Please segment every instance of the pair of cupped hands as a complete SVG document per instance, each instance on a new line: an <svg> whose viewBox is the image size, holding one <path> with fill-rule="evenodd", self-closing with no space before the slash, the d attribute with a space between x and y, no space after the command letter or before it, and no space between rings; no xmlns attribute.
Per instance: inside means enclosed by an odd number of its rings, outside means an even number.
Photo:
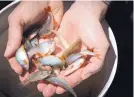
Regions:
<svg viewBox="0 0 134 97"><path fill-rule="evenodd" d="M4 55L8 60L12 68L15 72L19 74L19 77L21 81L25 79L29 75L28 71L24 76L21 75L23 71L22 67L18 64L14 56L16 51L19 47L21 43L24 30L36 23L41 23L46 17L44 10L47 6L50 6L55 19L60 26L58 30L59 31L59 35L64 37L64 39L68 41L69 45L79 37L82 40L83 44L82 49L85 45L86 46L90 49L90 48L94 48L94 52L99 52L100 56L100 59L99 59L95 57L91 57L90 61L86 66L81 68L72 74L64 78L72 88L79 84L80 83L84 80L88 78L92 75L98 72L102 68L105 57L106 54L109 47L109 44L102 27L100 21L104 16L106 12L107 8L107 7L103 2L99 1L92 2L90 1L85 2L79 1L74 2L68 11L63 15L64 9L63 2L59 1L22 1L14 10L9 16L8 20L9 22L8 36L8 40L6 50ZM37 87L40 92L42 92L45 97L49 97L55 94L55 93L60 94L61 94L66 91L62 88L58 86L56 86L52 84L41 81L41 82L38 83Z"/></svg>

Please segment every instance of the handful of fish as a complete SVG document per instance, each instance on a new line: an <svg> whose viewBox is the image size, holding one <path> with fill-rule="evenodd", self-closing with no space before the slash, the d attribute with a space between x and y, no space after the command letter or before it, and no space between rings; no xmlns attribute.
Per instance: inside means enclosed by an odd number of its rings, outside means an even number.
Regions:
<svg viewBox="0 0 134 97"><path fill-rule="evenodd" d="M30 67L33 68L31 67L33 66L29 66L34 64L37 68L38 70L30 75L28 78L23 81L24 85L26 83L33 82L41 80L46 80L50 82L51 83L56 84L67 90L71 93L72 93L74 97L78 97L77 96L73 89L68 85L66 81L62 79L57 77L61 70L65 69L65 74L63 75L67 76L74 72L80 68L82 67L85 62L87 57L90 56L96 56L98 55L91 51L86 49L82 51L76 52L76 50L80 48L79 45L81 44L81 40L79 39L78 39L70 45L66 43L68 42L64 39L64 38L57 34L56 33L57 28L57 24L52 13L50 9L50 7L44 10L46 10L48 14L48 17L44 25L43 23L42 27L35 31L27 37L22 43L20 47L17 51L15 56L17 61L22 67L23 68L28 71ZM60 41L63 45L65 49L64 50L62 54L60 56L54 55L54 53L56 49L56 43L54 40L54 37L57 37L58 37ZM53 38L48 36L53 35L51 34L56 34ZM58 69L58 73L57 71Z"/></svg>

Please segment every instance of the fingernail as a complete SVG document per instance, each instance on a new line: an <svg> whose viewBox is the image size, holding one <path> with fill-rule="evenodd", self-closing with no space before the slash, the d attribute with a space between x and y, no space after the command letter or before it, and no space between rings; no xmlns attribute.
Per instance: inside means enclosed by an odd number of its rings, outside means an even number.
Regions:
<svg viewBox="0 0 134 97"><path fill-rule="evenodd" d="M93 73L89 72L85 74L84 74L82 78L84 80L91 76L92 74Z"/></svg>

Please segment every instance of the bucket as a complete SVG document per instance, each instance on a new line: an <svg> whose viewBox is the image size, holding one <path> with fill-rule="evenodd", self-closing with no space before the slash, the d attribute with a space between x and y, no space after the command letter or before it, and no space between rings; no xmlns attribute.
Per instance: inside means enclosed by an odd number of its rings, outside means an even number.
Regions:
<svg viewBox="0 0 134 97"><path fill-rule="evenodd" d="M85 80L80 84L75 87L74 89L78 97L103 97L106 93L111 85L113 80L114 79L117 68L118 54L116 42L114 35L110 27L104 19L102 22L102 24L103 28L108 39L110 44L110 48L108 51L102 70L89 78ZM8 20L8 16L19 3L19 1L15 1L13 2L4 8L0 11L0 63L0 90L4 91L6 93L11 97L29 97L28 95L33 91L28 88L29 89L21 89L21 92L18 88L16 84L19 83L19 79L17 74L12 70L9 64L3 55L6 47L7 39ZM71 93L66 92L66 93L59 95L54 95L54 97L71 97L70 94ZM70 6L73 3L68 1L69 2L64 2L65 8L66 11ZM29 96L32 97L37 97L38 94L38 97L44 97L37 92L37 94L35 95ZM34 84L29 87L31 88L32 86L32 89L37 91L36 86L35 84Z"/></svg>

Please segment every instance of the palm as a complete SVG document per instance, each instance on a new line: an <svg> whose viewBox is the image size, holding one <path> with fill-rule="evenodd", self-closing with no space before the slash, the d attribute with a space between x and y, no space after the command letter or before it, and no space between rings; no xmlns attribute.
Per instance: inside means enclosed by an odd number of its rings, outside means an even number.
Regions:
<svg viewBox="0 0 134 97"><path fill-rule="evenodd" d="M94 48L94 52L96 52L100 54L100 59L99 59L95 57L91 57L90 61L86 66L81 68L72 74L66 77L63 76L64 72L64 71L61 72L60 77L64 78L68 83L71 87L73 87L80 83L83 80L87 78L93 74L94 73L98 72L101 68L104 58L108 48L108 42L102 28L100 23L99 20L98 20L94 18L88 14L85 17L85 14L86 12L82 14L78 13L81 11L82 13L82 10L81 9L77 10L73 9L65 13L65 14L62 20L59 30L59 34L65 38L69 44L70 44L78 38L78 37L81 38L82 42L83 42L82 49L86 47L90 48ZM53 86L54 85L50 84L46 87L44 88L42 87L47 85L48 84L43 85L42 83L38 85L39 87L37 88L41 91L43 90L44 95L52 96L55 92L59 94L59 93L63 93L64 91L62 88ZM49 92L46 92L47 91Z"/></svg>

